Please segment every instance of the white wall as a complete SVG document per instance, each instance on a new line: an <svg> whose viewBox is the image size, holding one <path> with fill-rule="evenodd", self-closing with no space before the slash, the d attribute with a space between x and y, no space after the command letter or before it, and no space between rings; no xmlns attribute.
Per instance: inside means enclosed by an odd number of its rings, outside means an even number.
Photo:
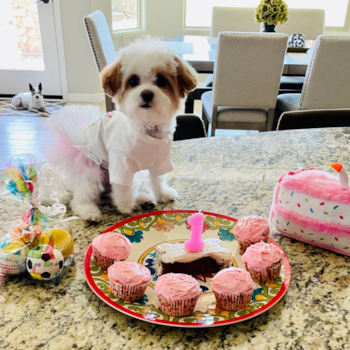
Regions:
<svg viewBox="0 0 350 350"><path fill-rule="evenodd" d="M100 85L99 77L97 71L88 41L83 21L84 17L97 9L106 11L106 0L60 0L62 31L65 55L66 71L67 75L69 99L70 101L91 102L98 102L104 99Z"/></svg>
<svg viewBox="0 0 350 350"><path fill-rule="evenodd" d="M210 29L184 29L184 8L185 0L141 0L142 12L141 24L142 28L139 30L134 30L122 32L114 32L113 37L115 46L117 49L122 47L123 42L125 47L129 40L136 36L155 35L180 36L183 35L210 35Z"/></svg>

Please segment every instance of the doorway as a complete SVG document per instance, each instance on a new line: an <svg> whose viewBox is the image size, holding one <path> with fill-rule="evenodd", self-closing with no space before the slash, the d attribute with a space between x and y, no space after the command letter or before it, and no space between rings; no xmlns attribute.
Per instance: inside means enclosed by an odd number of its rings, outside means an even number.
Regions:
<svg viewBox="0 0 350 350"><path fill-rule="evenodd" d="M0 62L0 96L9 96L28 91L28 87L29 83L36 87L41 81L43 88L43 93L45 97L56 98L62 98L62 89L55 22L55 18L53 0L46 0L37 2L33 0L0 0L0 45L1 49Z"/></svg>

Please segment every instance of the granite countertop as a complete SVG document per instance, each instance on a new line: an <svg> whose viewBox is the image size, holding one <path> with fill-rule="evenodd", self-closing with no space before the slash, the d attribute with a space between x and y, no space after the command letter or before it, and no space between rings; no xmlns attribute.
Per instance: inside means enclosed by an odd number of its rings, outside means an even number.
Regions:
<svg viewBox="0 0 350 350"><path fill-rule="evenodd" d="M260 316L244 322L230 326L194 330L168 327L142 322L122 314L106 305L90 290L83 273L83 260L88 247L94 237L102 231L126 217L118 214L107 199L101 204L105 219L99 224L75 221L73 225L75 242L76 264L70 268L62 282L58 285L14 277L3 279L0 288L0 349L58 349L121 349L125 350L148 349L197 350L211 349L350 349L350 313L350 258L292 240L275 233L271 236L283 247L289 259L292 270L292 278L289 290L278 304ZM275 132L252 134L230 137L191 140L174 143L172 157L175 170L169 177L169 183L180 192L178 201L169 205L159 206L155 209L200 209L239 218L246 215L255 214L268 217L274 188L279 177L290 170L313 167L328 171L330 163L339 162L350 165L350 128L325 129ZM0 233L4 234L8 226L22 214L26 207L15 202L1 201L0 206Z"/></svg>

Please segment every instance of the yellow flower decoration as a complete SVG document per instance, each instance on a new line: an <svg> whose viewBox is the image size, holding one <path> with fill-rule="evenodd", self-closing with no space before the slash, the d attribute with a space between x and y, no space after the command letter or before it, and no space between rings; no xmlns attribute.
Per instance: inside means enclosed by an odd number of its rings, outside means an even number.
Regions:
<svg viewBox="0 0 350 350"><path fill-rule="evenodd" d="M278 286L276 283L269 283L268 286L268 288L274 288Z"/></svg>
<svg viewBox="0 0 350 350"><path fill-rule="evenodd" d="M105 281L109 281L108 275L105 273L101 275L100 278L104 279Z"/></svg>
<svg viewBox="0 0 350 350"><path fill-rule="evenodd" d="M264 22L270 25L277 25L279 21L283 25L288 19L289 13L287 4L282 0L262 0L256 9L254 15L256 22Z"/></svg>
<svg viewBox="0 0 350 350"><path fill-rule="evenodd" d="M160 218L151 226L154 228L158 231L168 232L172 229L173 229L175 224L173 222L169 222L164 220Z"/></svg>
<svg viewBox="0 0 350 350"><path fill-rule="evenodd" d="M134 231L130 230L124 230L124 232L125 234L130 236L134 235Z"/></svg>
<svg viewBox="0 0 350 350"><path fill-rule="evenodd" d="M255 297L255 298L257 301L265 299L265 296L260 294L256 294Z"/></svg>

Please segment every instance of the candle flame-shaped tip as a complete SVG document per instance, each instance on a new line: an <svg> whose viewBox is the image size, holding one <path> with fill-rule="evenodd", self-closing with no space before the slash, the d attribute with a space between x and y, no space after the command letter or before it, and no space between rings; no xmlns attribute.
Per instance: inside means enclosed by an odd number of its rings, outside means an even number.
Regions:
<svg viewBox="0 0 350 350"><path fill-rule="evenodd" d="M339 173L341 170L343 166L341 165L343 164L337 163L333 163L335 164L331 164L330 167L331 167L337 171Z"/></svg>

